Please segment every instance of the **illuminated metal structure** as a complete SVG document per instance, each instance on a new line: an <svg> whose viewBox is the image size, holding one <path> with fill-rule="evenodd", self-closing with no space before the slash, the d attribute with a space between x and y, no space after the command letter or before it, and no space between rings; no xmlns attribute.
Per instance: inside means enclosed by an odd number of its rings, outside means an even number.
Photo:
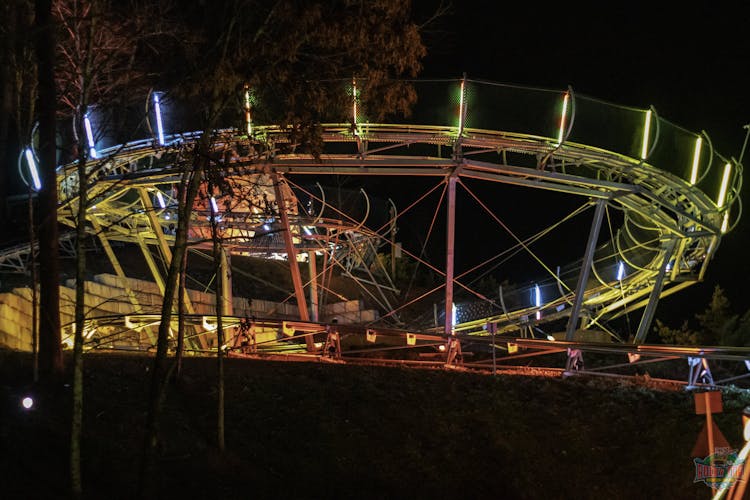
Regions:
<svg viewBox="0 0 750 500"><path fill-rule="evenodd" d="M567 322L562 340L573 342L579 331L638 310L643 310L633 342L643 345L659 299L700 281L723 236L735 226L740 216L741 163L713 152L708 135L691 133L659 117L655 109L626 108L576 94L571 87L563 91L528 88L464 79L412 82L418 97L412 116L406 123L373 123L366 121L367 97L356 80L347 84L352 107L340 121L322 124L323 153L319 159L288 147L287 132L275 125L252 123L250 91L245 88L241 114L246 121L241 129L217 130L213 147L235 189L232 195L204 192L193 214L190 237L193 247L207 247L210 239L209 214L218 213L225 250L230 254L283 256L293 262L309 260L313 277L316 251L350 269L353 261L366 271L379 264L378 279L372 274L361 280L375 286L366 292L381 305L383 318L395 318L404 305L394 304L384 291L395 288L387 270L373 257L382 241L391 244L383 234L344 212L332 217L306 210L297 195L303 190L294 180L306 177L318 181L329 176L384 176L432 179L445 189L445 268L436 270L444 278L444 324L409 338L420 327L401 323L397 325L407 340L443 338L449 359L460 359L462 340L487 336L489 323L499 336L563 319ZM460 187L486 211L491 212L467 185L468 180L510 185L577 196L594 212L587 241L581 245L582 258L561 275L539 260L547 281L531 280L519 296L531 297L516 307L453 323L454 286L468 289L455 269L456 190ZM153 246L169 261L175 223L177 183L198 133L165 133L160 112L168 104L163 94L154 94L159 136L95 151L87 167L91 173L89 222L119 274L124 274L109 244L113 241L139 244L162 291L161 271L150 253ZM311 337L327 330L316 323L318 280L302 283L298 266L290 266L301 320L297 327L312 351ZM60 222L75 228L77 177L75 164L59 168ZM609 241L600 240L600 230L611 209L621 214L622 225L611 232ZM528 241L512 234L496 213L488 214L518 242L517 247L535 257ZM323 193L304 192L320 206L331 208ZM361 334L375 337L378 325L363 325ZM503 112L514 107L523 109L523 114ZM123 318L111 321L125 326Z"/></svg>

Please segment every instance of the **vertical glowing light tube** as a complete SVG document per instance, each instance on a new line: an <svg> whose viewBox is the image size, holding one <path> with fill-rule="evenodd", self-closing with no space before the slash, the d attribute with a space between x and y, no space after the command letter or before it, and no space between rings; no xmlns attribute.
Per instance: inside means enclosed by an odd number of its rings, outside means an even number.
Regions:
<svg viewBox="0 0 750 500"><path fill-rule="evenodd" d="M569 94L567 91L564 95L563 102L562 111L560 119L560 123L559 127L557 143L558 147L562 143L564 135L566 125L567 113L569 98Z"/></svg>
<svg viewBox="0 0 750 500"><path fill-rule="evenodd" d="M534 295L535 305L538 309L541 305L541 294L540 289L538 285L535 285L534 291ZM536 314L536 318L537 320L541 319L541 311L537 311Z"/></svg>
<svg viewBox="0 0 750 500"><path fill-rule="evenodd" d="M717 201L717 205L719 208L723 208L726 201L726 197L731 171L731 164L727 163L725 166L719 193Z"/></svg>
<svg viewBox="0 0 750 500"><path fill-rule="evenodd" d="M451 323L455 329L456 322L457 320L457 308L454 302L452 305L452 315L451 313L452 319L452 323Z"/></svg>
<svg viewBox="0 0 750 500"><path fill-rule="evenodd" d="M41 188L41 183L39 174L35 160L32 152L30 148L26 148L25 155L30 173L32 178L33 187L38 192Z"/></svg>
<svg viewBox="0 0 750 500"><path fill-rule="evenodd" d="M357 90L356 81L354 78L352 81L352 110L353 122L356 128L357 122Z"/></svg>
<svg viewBox="0 0 750 500"><path fill-rule="evenodd" d="M618 264L617 273L617 279L618 281L622 281L625 276L625 269L624 264L621 260Z"/></svg>
<svg viewBox="0 0 750 500"><path fill-rule="evenodd" d="M156 93L154 93L154 101L155 111L157 123L157 128L158 138L159 144L163 146L165 143L164 138L162 117L160 105L159 95Z"/></svg>
<svg viewBox="0 0 750 500"><path fill-rule="evenodd" d="M697 181L698 175L698 171L700 158L702 145L702 138L698 137L696 140L694 151L690 180L691 185L694 185Z"/></svg>
<svg viewBox="0 0 750 500"><path fill-rule="evenodd" d="M652 111L648 110L645 117L643 136L642 142L641 159L645 160L648 155L650 132L651 125Z"/></svg>
<svg viewBox="0 0 750 500"><path fill-rule="evenodd" d="M721 233L723 234L727 232L729 224L729 211L726 211L724 215L724 216L721 227Z"/></svg>
<svg viewBox="0 0 750 500"><path fill-rule="evenodd" d="M213 196L210 198L210 202L212 210L212 211L214 214L218 214L219 210L218 209L217 203L214 197Z"/></svg>
<svg viewBox="0 0 750 500"><path fill-rule="evenodd" d="M465 80L462 80L460 88L459 107L459 123L458 127L459 135L463 132L463 126L465 99Z"/></svg>
<svg viewBox="0 0 750 500"><path fill-rule="evenodd" d="M162 209L166 208L166 204L163 196L161 192L159 191L156 192L157 200L159 205Z"/></svg>
<svg viewBox="0 0 750 500"><path fill-rule="evenodd" d="M251 101L250 90L246 87L244 95L244 100L245 116L247 136L252 136L252 131L251 108Z"/></svg>
<svg viewBox="0 0 750 500"><path fill-rule="evenodd" d="M96 150L93 135L92 128L90 120L87 113L84 117L84 124L86 132L89 149L89 153L90 157L95 159L98 158L98 154Z"/></svg>

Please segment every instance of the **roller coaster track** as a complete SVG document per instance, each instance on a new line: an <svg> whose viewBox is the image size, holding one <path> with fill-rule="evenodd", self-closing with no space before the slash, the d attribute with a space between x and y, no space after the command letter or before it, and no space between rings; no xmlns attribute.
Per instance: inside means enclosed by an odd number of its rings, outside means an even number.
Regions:
<svg viewBox="0 0 750 500"><path fill-rule="evenodd" d="M548 283L557 293L546 293L543 301L451 324L446 313L444 332L421 330L433 340L452 336L461 339L488 338L489 330L508 336L528 325L533 326L568 318L565 340L572 341L576 330L608 320L639 309L644 309L634 344L644 343L658 299L701 281L722 237L736 225L741 210L739 196L742 180L742 165L713 151L708 135L688 132L660 118L654 110L617 107L566 91L518 90L527 93L538 92L547 109L546 118L531 121L546 124L525 132L503 127L502 113L494 102L491 114L483 112L483 97L515 92L518 88L464 79L429 83L460 90L459 102L422 100L410 123L371 123L362 119L355 104L350 120L320 126L323 151L319 157L297 151L283 128L253 124L252 133L238 129L217 130L212 139L214 156L231 180L244 187L245 206L232 205L232 199L219 199L228 251L237 253L270 252L270 247L259 249L259 239L280 222L280 207L285 207L296 253L328 249L339 236L357 234L374 241L383 236L346 214L333 218L302 211L287 179L308 176L316 180L332 175L432 177L453 188L467 180L504 184L579 196L595 210L585 255ZM166 255L173 239L175 190L199 133L167 134L162 144L155 137L103 149L87 163L90 231L104 240L159 246ZM78 187L77 165L69 163L58 170L60 222L74 228ZM206 244L211 210L206 199L196 207L190 226L194 245ZM621 210L624 222L610 242L600 243L598 236L604 212L609 207ZM419 120L419 110L457 109L457 119ZM259 211L261 197L275 204L276 210ZM453 289L454 277L446 267L446 291ZM620 142L611 139L632 124ZM620 119L601 118L603 108ZM581 345L557 344L568 349L583 349ZM287 253L278 241L272 251ZM399 334L406 338L411 328L407 325ZM626 147L611 147L616 141Z"/></svg>

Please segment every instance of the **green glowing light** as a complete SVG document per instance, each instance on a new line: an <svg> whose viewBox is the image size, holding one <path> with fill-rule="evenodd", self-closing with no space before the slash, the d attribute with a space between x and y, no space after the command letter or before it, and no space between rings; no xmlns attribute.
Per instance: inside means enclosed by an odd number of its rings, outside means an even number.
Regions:
<svg viewBox="0 0 750 500"><path fill-rule="evenodd" d="M567 113L569 97L569 93L567 91L564 95L563 102L562 113L561 113L559 129L557 143L559 145L562 143L566 124Z"/></svg>
<svg viewBox="0 0 750 500"><path fill-rule="evenodd" d="M460 88L459 107L459 118L458 131L460 135L463 130L464 123L463 123L465 103L465 80L462 80Z"/></svg>
<svg viewBox="0 0 750 500"><path fill-rule="evenodd" d="M645 160L648 156L649 142L651 123L652 111L648 110L646 113L643 136L642 145L641 155L641 159Z"/></svg>
<svg viewBox="0 0 750 500"><path fill-rule="evenodd" d="M701 152L702 142L702 138L698 137L696 140L692 165L690 181L691 185L694 185L697 181L699 163Z"/></svg>
<svg viewBox="0 0 750 500"><path fill-rule="evenodd" d="M724 168L724 171L720 189L719 194L717 201L717 207L723 207L726 201L726 196L730 178L731 170L731 164L727 163Z"/></svg>

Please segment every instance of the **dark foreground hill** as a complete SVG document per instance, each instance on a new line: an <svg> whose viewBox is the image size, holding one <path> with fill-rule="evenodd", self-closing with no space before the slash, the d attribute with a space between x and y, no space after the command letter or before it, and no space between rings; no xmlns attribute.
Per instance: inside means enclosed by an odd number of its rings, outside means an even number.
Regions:
<svg viewBox="0 0 750 500"><path fill-rule="evenodd" d="M294 363L229 359L226 368L226 453L220 456L215 450L215 358L187 358L183 384L170 388L162 421L164 432L159 461L158 498L709 498L711 491L702 483L694 483L695 470L691 453L704 419L694 414L692 396L684 391L650 388L607 379L553 378L540 376L488 375L455 371L310 363ZM86 498L134 498L151 358L139 355L95 354L86 355L84 474ZM31 392L28 356L5 352L0 353L0 393L3 402L0 429L2 498L64 498L67 481L67 428L69 387L63 387L56 396L36 391L36 404L30 412L20 408L21 396ZM740 447L740 413L750 397L739 389L724 393L725 411L716 420L732 446Z"/></svg>

